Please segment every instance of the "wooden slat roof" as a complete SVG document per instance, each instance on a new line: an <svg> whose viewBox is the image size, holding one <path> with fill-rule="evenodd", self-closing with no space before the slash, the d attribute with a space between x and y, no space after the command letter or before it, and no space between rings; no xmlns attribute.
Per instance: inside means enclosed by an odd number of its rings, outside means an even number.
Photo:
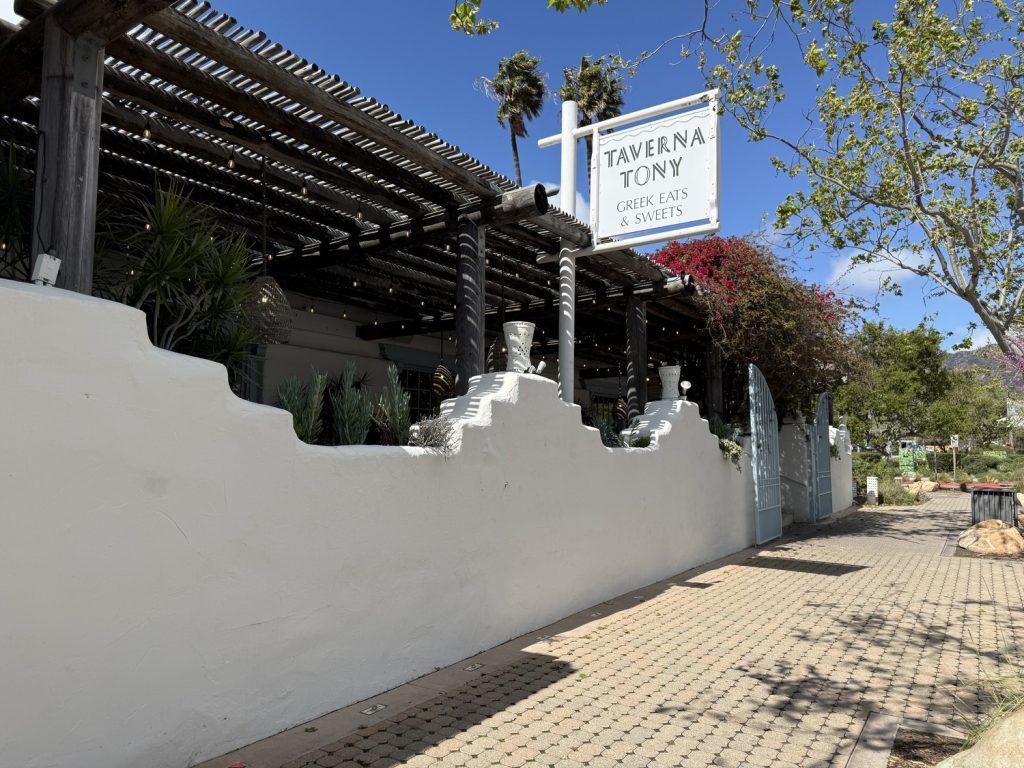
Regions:
<svg viewBox="0 0 1024 768"><path fill-rule="evenodd" d="M454 298L454 254L444 248L444 238L400 246L396 240L370 253L336 252L355 235L398 227L484 205L515 187L511 180L348 83L200 0L181 0L107 45L102 142L104 183L109 194L120 194L117 179L127 179L126 189L135 188L148 173L155 179L173 178L198 191L196 197L234 229L247 228L258 251L263 212L274 222L268 229L268 252L284 283L308 289L322 281L325 292L402 316L416 317L451 305ZM588 226L555 209L546 216L489 231L488 306L547 302L557 296L556 265L537 267L536 256L557 250L560 239L589 243ZM625 250L580 261L578 276L581 300L664 282L670 275L642 255ZM26 133L36 121L32 100L8 109L7 127L27 147L34 143ZM48 0L19 0L18 8L27 15L37 15L53 4ZM360 297L338 287L355 274L362 275ZM421 296L425 306L410 306L411 295Z"/></svg>

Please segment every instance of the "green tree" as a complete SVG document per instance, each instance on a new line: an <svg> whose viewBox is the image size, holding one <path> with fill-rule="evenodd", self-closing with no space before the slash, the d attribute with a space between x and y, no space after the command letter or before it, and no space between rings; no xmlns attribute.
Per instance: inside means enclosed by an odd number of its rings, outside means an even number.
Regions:
<svg viewBox="0 0 1024 768"><path fill-rule="evenodd" d="M986 379L977 369L951 372L951 385L947 396L931 405L928 419L930 435L933 442L944 445L952 434L958 434L963 441L983 446L1008 437L1010 426L1007 418L1007 407L1008 391L1000 381Z"/></svg>
<svg viewBox="0 0 1024 768"><path fill-rule="evenodd" d="M568 67L563 70L564 81L559 90L559 96L564 101L573 101L577 103L580 114L579 122L581 126L613 118L621 114L624 103L624 95L626 88L621 68L608 58L603 56L593 60L585 54L577 67ZM586 138L588 170L592 159L592 138L589 134Z"/></svg>
<svg viewBox="0 0 1024 768"><path fill-rule="evenodd" d="M807 179L808 187L789 196L777 210L777 225L803 241L854 252L853 262L884 262L929 278L935 287L965 300L1005 353L1012 348L1007 332L1020 322L1024 292L1024 164L1024 138L1021 134L1024 66L1024 3L997 1L942 4L929 0L894 0L892 16L863 23L853 1L782 3L756 0L748 6L753 33L699 34L708 85L723 87L729 109L752 140L770 139L787 151L772 161L782 172ZM798 137L776 131L773 107L785 97L778 45L798 45L806 77L819 79L818 97L809 112L810 130ZM774 30L784 28L792 32L776 39Z"/></svg>
<svg viewBox="0 0 1024 768"><path fill-rule="evenodd" d="M489 34L499 28L498 22L493 19L482 17L481 13L483 0L459 0L454 6L450 16L450 22L453 30L460 31L472 36L480 36ZM596 5L603 5L608 0L547 0L547 6L561 13L572 8L582 12Z"/></svg>
<svg viewBox="0 0 1024 768"><path fill-rule="evenodd" d="M835 392L834 403L835 412L847 415L852 438L855 444L867 444L879 450L895 447L901 437L926 437L933 428L936 403L945 400L951 390L952 374L944 367L945 353L942 348L943 337L940 332L923 324L906 331L889 327L880 322L866 322L854 337L854 356L860 363L842 387Z"/></svg>
<svg viewBox="0 0 1024 768"><path fill-rule="evenodd" d="M973 0L951 4L927 0L893 0L891 14L882 18L853 0L749 0L742 24L706 0L695 28L683 29L634 61L635 66L672 44L686 57L695 53L710 86L724 88L725 106L753 141L771 140L785 151L772 162L784 173L807 180L807 187L789 196L777 209L777 226L808 245L852 251L854 262L884 262L930 279L935 288L965 300L1004 353L1019 353L1010 332L1024 321L1024 137L1021 130L1024 100L1024 3L1019 0ZM809 121L798 136L778 129L776 106L786 98L784 82L792 76L819 82L815 104L801 106ZM786 59L786 48L798 53L803 72L783 72L778 63ZM585 1L574 5L583 11L594 4Z"/></svg>
<svg viewBox="0 0 1024 768"><path fill-rule="evenodd" d="M495 76L491 79L483 78L482 82L485 90L498 104L497 118L500 125L509 129L517 187L522 185L522 177L518 146L518 138L527 136L526 121L535 118L540 114L547 90L543 74L539 71L540 59L529 55L524 49L510 57L501 59Z"/></svg>

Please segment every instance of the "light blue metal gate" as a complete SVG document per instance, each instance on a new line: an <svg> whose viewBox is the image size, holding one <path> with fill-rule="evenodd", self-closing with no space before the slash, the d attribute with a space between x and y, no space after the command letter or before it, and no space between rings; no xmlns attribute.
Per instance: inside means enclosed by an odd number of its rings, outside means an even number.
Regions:
<svg viewBox="0 0 1024 768"><path fill-rule="evenodd" d="M812 522L826 519L832 515L832 498L830 465L831 455L831 447L829 435L830 407L830 398L827 392L819 396L815 418L811 426L809 446L811 473L811 482L809 487L810 505L810 518Z"/></svg>
<svg viewBox="0 0 1024 768"><path fill-rule="evenodd" d="M763 375L755 365L749 364L750 425L751 429L752 463L754 476L755 532L756 543L761 544L782 536L781 490L779 452L779 435L775 405L768 385Z"/></svg>

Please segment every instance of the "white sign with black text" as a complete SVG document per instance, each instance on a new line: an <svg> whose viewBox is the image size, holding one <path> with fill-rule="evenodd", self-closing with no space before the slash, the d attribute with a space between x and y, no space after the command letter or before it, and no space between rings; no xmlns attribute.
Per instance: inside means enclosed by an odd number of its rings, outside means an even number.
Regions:
<svg viewBox="0 0 1024 768"><path fill-rule="evenodd" d="M718 160L718 106L712 102L665 118L608 133L596 133L592 164L592 226L598 241L661 229L704 223L717 230Z"/></svg>

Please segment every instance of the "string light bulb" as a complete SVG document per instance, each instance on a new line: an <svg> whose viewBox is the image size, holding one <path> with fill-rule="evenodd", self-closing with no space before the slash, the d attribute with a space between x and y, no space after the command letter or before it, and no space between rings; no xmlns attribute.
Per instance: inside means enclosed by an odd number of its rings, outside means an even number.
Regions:
<svg viewBox="0 0 1024 768"><path fill-rule="evenodd" d="M145 140L149 140L152 136L152 129L150 119L147 118L142 134Z"/></svg>
<svg viewBox="0 0 1024 768"><path fill-rule="evenodd" d="M364 218L364 214L362 208L358 208L356 216L359 221L362 221Z"/></svg>
<svg viewBox="0 0 1024 768"><path fill-rule="evenodd" d="M302 197L309 197L309 188L307 183L304 179L301 190Z"/></svg>
<svg viewBox="0 0 1024 768"><path fill-rule="evenodd" d="M233 150L232 150L229 156L227 165L229 169L233 170L235 167L235 154Z"/></svg>

